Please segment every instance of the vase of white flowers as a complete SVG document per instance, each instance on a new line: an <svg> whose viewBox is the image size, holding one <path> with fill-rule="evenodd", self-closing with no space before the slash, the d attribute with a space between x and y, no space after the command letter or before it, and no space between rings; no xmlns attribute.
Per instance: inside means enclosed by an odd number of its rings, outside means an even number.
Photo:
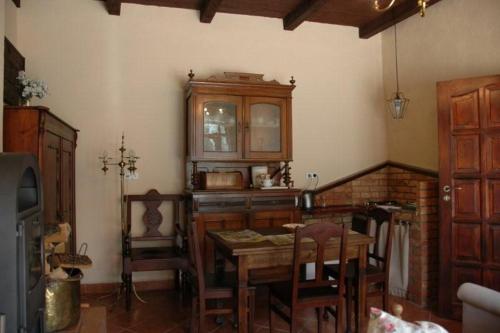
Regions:
<svg viewBox="0 0 500 333"><path fill-rule="evenodd" d="M31 79L27 77L25 71L20 71L17 78L19 86L20 96L23 105L28 106L30 105L30 101L33 97L44 98L48 93L47 85L44 81Z"/></svg>

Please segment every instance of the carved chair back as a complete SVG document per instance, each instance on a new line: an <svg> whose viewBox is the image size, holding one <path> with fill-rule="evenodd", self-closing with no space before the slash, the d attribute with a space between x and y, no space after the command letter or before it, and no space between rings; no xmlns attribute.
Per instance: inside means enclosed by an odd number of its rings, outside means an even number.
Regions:
<svg viewBox="0 0 500 333"><path fill-rule="evenodd" d="M372 250L369 250L368 256L375 261L378 267L388 274L390 264L392 248L392 241L394 232L395 220L392 213L380 208L372 208L374 209L369 209L363 214L357 214L353 216L352 225L352 230L365 234L370 234L370 224L373 220L375 224L375 242ZM386 235L385 239L381 237L382 225L386 222L388 223ZM385 242L383 256L378 254L378 249L382 248L381 243Z"/></svg>
<svg viewBox="0 0 500 333"><path fill-rule="evenodd" d="M346 255L348 227L343 224L338 224L323 222L311 224L303 228L297 229L295 234L294 255L292 287L292 299L294 303L297 303L300 292L307 293L307 290L324 287L337 287L339 295L344 295L344 280L346 268ZM333 238L339 238L340 242L339 265L339 272L338 279L330 279L324 272L325 252L328 242ZM300 267L304 262L302 249L306 246L307 242L303 242L303 238L308 238L314 241L316 249L316 257L314 261L315 275L314 280L301 281ZM311 260L305 260L306 263Z"/></svg>
<svg viewBox="0 0 500 333"><path fill-rule="evenodd" d="M130 248L132 241L170 240L175 241L178 233L181 232L180 220L181 204L184 196L176 194L161 194L155 189L151 189L144 195L125 195L124 199L126 203L127 215L127 231L125 236L127 240L127 247ZM143 234L139 236L132 236L131 234L133 217L132 216L132 204L135 202L142 202L146 209L142 217L142 221L145 227L145 230ZM164 221L164 217L160 211L159 208L163 202L172 202L172 218L167 221L173 223L174 233L169 235L164 235L158 230Z"/></svg>

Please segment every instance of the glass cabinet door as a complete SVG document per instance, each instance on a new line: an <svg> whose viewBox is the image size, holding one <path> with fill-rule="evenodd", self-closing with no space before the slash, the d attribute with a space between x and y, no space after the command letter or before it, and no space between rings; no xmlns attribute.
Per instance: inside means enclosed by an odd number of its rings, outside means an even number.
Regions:
<svg viewBox="0 0 500 333"><path fill-rule="evenodd" d="M218 159L222 158L229 159L234 159L241 158L241 133L242 101L241 97L229 96L213 96L197 96L196 129L197 134L196 136L197 156L203 159Z"/></svg>
<svg viewBox="0 0 500 333"><path fill-rule="evenodd" d="M283 148L286 147L286 114L285 110L286 106L285 100L277 98L252 97L247 99L245 114L245 157L252 159L270 158L273 159L283 159L287 156Z"/></svg>

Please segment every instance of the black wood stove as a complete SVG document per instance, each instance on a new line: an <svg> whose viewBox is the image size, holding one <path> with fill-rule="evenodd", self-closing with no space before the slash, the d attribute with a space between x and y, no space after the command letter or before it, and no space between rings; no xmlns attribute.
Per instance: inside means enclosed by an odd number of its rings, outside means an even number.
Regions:
<svg viewBox="0 0 500 333"><path fill-rule="evenodd" d="M45 295L42 210L42 193L41 182L37 160L31 154L5 153L0 153L0 318L0 332L3 328L6 333L36 333L44 331L44 301Z"/></svg>

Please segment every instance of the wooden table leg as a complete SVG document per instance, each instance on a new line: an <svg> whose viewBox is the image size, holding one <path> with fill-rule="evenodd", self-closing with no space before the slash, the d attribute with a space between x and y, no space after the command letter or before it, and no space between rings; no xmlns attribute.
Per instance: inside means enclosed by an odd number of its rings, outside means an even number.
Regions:
<svg viewBox="0 0 500 333"><path fill-rule="evenodd" d="M359 248L358 271L359 272L358 285L358 295L357 295L359 299L358 304L358 313L359 313L357 326L360 332L365 332L366 322L366 315L367 289L366 278L367 256L367 245L360 245Z"/></svg>
<svg viewBox="0 0 500 333"><path fill-rule="evenodd" d="M248 329L248 317L247 313L248 309L248 276L247 257L243 255L238 257L238 263L237 267L238 271L238 333L247 333Z"/></svg>

